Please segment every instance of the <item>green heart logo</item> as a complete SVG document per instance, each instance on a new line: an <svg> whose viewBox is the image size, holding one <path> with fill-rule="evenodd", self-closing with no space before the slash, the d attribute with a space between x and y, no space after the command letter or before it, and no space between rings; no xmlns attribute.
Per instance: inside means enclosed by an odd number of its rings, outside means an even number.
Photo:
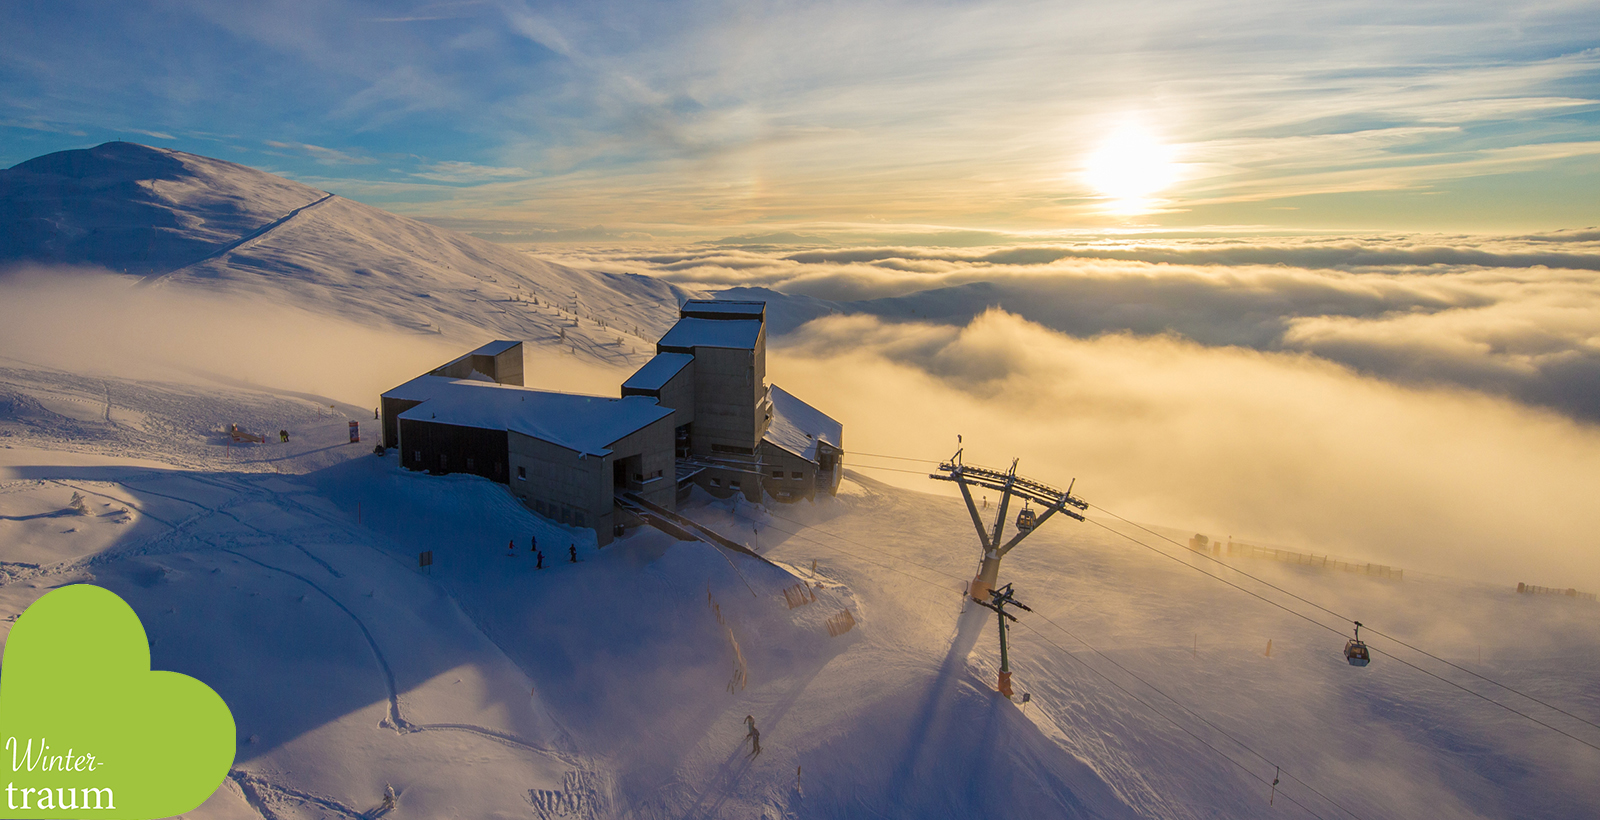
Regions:
<svg viewBox="0 0 1600 820"><path fill-rule="evenodd" d="M93 585L71 585L49 592L27 608L10 631L0 669L0 742L4 742L4 805L6 818L118 818L136 820L170 817L196 808L217 789L234 761L236 724L224 700L204 683L179 673L151 670L148 638L136 613L117 594Z"/></svg>

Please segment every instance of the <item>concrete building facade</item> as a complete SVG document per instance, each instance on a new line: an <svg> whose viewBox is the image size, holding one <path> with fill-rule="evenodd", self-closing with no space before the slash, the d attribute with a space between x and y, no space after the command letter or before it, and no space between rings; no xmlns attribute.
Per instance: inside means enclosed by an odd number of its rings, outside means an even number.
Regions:
<svg viewBox="0 0 1600 820"><path fill-rule="evenodd" d="M656 355L622 384L619 398L548 392L525 387L521 342L495 341L382 394L383 445L397 449L403 466L432 473L469 473L503 484L531 510L561 524L593 528L601 545L611 542L618 519L615 496L626 491L671 511L694 484L722 498L737 492L756 502L765 494L784 502L836 493L842 470L842 425L766 379L765 303L694 299L681 306L679 320L658 342Z"/></svg>

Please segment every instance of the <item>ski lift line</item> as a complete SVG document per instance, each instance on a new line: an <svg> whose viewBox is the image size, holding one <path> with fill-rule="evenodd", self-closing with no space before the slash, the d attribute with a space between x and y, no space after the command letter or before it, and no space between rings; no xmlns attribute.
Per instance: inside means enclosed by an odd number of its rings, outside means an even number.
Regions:
<svg viewBox="0 0 1600 820"><path fill-rule="evenodd" d="M1264 785L1271 785L1269 781L1257 774L1247 766L1209 742L1148 701L1128 689L1056 642L1047 635L1025 623L1019 624L1042 640L1054 647L1065 656L1097 675L1115 688L1142 705L1241 770ZM1284 795L1287 799L1318 820L1326 820L1322 816L1289 795Z"/></svg>
<svg viewBox="0 0 1600 820"><path fill-rule="evenodd" d="M1047 636L1029 627L1031 631L1076 662L1081 664L1116 688L1143 705L1265 785L1268 781L1257 775L1247 767L1179 723L1172 717L1130 691L1074 655ZM1076 635L1045 616L1034 613L1112 663L1127 674L1154 690L1208 726L1270 765L1279 766L1255 750L1186 707L1166 693L1125 668ZM890 565L877 562L836 546L826 544L799 533L785 531L780 527L773 528L818 545L892 570L909 578L945 591L952 591L939 584L902 571ZM1285 772L1293 780L1357 820L1362 818L1326 796L1304 781ZM859 543L835 534L774 514L776 518L791 522L800 528L813 529L828 536L855 544ZM1284 796L1318 820L1324 820L1321 816L1292 797ZM928 566L912 563L958 581L962 579ZM956 591L964 597L965 592Z"/></svg>
<svg viewBox="0 0 1600 820"><path fill-rule="evenodd" d="M1582 717L1486 676L1456 664L1363 623L1362 627L1367 628L1370 633L1380 636L1419 654L1511 693L1593 728L1600 729L1600 724ZM1222 566L1326 613L1345 621L1355 623L1354 619L1332 610L1285 589L1203 553L1193 553L1200 557ZM1099 505L1093 505L1097 510L1177 546L1185 546L1179 542L1127 519ZM1284 609L1334 632L1343 635L1342 631L1333 629L1302 614L1286 608L1261 596L1237 586L1219 577L1205 573L1208 576L1253 595L1262 600ZM1478 696L1509 709L1499 702L1481 695L1413 664L1405 664ZM1121 533L1116 533L1170 558L1185 566L1194 567L1178 558L1158 550ZM1390 657L1399 660L1392 652L1384 652ZM1117 532L1102 524L1096 523L1110 531Z"/></svg>
<svg viewBox="0 0 1600 820"><path fill-rule="evenodd" d="M883 454L866 453L853 451L847 451L847 455L891 459L924 463L936 464L941 463L942 459L915 458Z"/></svg>
<svg viewBox="0 0 1600 820"><path fill-rule="evenodd" d="M853 469L869 469L883 471L888 471L926 476L928 471L922 470L910 470L897 468L855 463L851 462L849 466Z"/></svg>
<svg viewBox="0 0 1600 820"><path fill-rule="evenodd" d="M1580 738L1500 701L1496 700L1412 663L1390 652L1383 652L1369 646L1369 652L1384 654L1396 661L1421 673L1512 713L1597 751L1600 751L1600 746ZM1202 573L1207 576L1269 604L1326 630L1342 636L1343 632L1320 622L1313 618L1218 576ZM1090 519L1092 523L1148 549L1157 554L1175 561L1182 565L1198 571L1198 567L1188 564L1176 556L1171 555L1097 521ZM1589 725L1594 726L1591 722L1572 715L1564 710L1545 704L1538 699L1496 682L1496 685L1523 697ZM1278 587L1241 571L1235 570L1270 587L1284 591ZM1291 593L1283 592L1299 600L1305 600ZM1322 607L1311 604L1324 611L1329 611ZM1429 657L1435 657L1428 653L1420 652ZM1369 628L1369 631L1378 632ZM1104 512L1110 512L1100 508Z"/></svg>
<svg viewBox="0 0 1600 820"><path fill-rule="evenodd" d="M1096 654L1109 660L1118 668L1163 696L1216 731L1270 765L1279 766L1230 734L1186 707L1171 696L1120 665L1083 639L1045 616L1034 613L1055 627L1087 647ZM1268 782L1202 738L1185 728L1170 716L1161 711L1091 666L1076 657L1046 636L1029 627L1031 631L1060 650L1070 658L1088 668L1120 690L1141 703L1213 751L1233 763L1264 784ZM774 527L780 531L801 538L826 549L830 549L895 571L912 579L946 591L951 591L936 583L901 571L891 566L877 562L836 546L824 544L803 534L785 531L780 527ZM867 546L842 536L805 524L775 513L769 513L774 517L792 523L801 528L814 530L830 537L860 546ZM1357 820L1363 820L1359 816L1327 797L1310 785L1291 774L1285 773L1293 780ZM958 581L963 579L926 565L907 562ZM1320 815L1286 795L1290 800L1313 816L1322 820Z"/></svg>
<svg viewBox="0 0 1600 820"><path fill-rule="evenodd" d="M1069 636L1126 674L1162 696L1182 710L1266 763L1281 769L1280 765L1185 705L1169 694L1121 664L1076 634L1041 613L1035 612L1033 614ZM1310 791L1357 820L1361 820L1360 816L1346 808L1311 785L1287 772L1283 772L1291 779L1304 786Z"/></svg>

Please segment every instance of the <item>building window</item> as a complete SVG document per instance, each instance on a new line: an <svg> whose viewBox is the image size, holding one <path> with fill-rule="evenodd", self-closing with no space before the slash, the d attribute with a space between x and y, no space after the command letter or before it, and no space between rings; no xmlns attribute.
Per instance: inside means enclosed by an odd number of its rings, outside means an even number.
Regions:
<svg viewBox="0 0 1600 820"><path fill-rule="evenodd" d="M735 490L741 489L741 484L740 480L736 480L730 479L729 484L729 488Z"/></svg>
<svg viewBox="0 0 1600 820"><path fill-rule="evenodd" d="M419 464L423 461L422 451L415 449L412 461Z"/></svg>
<svg viewBox="0 0 1600 820"><path fill-rule="evenodd" d="M784 471L780 469L776 469L772 471L772 477L780 479L784 477Z"/></svg>
<svg viewBox="0 0 1600 820"><path fill-rule="evenodd" d="M663 478L663 470L656 470L652 472L651 477L653 479Z"/></svg>
<svg viewBox="0 0 1600 820"><path fill-rule="evenodd" d="M447 465L447 454L441 453L439 458L440 468L442 470L446 469Z"/></svg>
<svg viewBox="0 0 1600 820"><path fill-rule="evenodd" d="M712 448L713 452L734 454L747 455L753 455L755 451L751 448L747 448L729 445L713 443Z"/></svg>
<svg viewBox="0 0 1600 820"><path fill-rule="evenodd" d="M474 459L469 456L466 460L466 469L470 471L474 469L475 463Z"/></svg>
<svg viewBox="0 0 1600 820"><path fill-rule="evenodd" d="M643 482L644 478L643 473L634 473L633 478L635 482Z"/></svg>
<svg viewBox="0 0 1600 820"><path fill-rule="evenodd" d="M803 480L805 474L801 471L791 471L791 480Z"/></svg>
<svg viewBox="0 0 1600 820"><path fill-rule="evenodd" d="M710 478L709 482L711 487L718 488L722 488L722 482L720 478Z"/></svg>
<svg viewBox="0 0 1600 820"><path fill-rule="evenodd" d="M584 514L581 512L574 512L573 517L575 525L581 527L586 526Z"/></svg>
<svg viewBox="0 0 1600 820"><path fill-rule="evenodd" d="M519 466L517 469L517 476L519 480L526 480L526 470L525 466Z"/></svg>

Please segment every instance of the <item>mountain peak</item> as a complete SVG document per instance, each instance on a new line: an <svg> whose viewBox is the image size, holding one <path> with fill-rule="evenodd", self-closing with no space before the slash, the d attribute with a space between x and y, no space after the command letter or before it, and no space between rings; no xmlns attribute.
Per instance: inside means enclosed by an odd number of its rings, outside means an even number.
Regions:
<svg viewBox="0 0 1600 820"><path fill-rule="evenodd" d="M197 261L292 211L325 197L326 193L266 172L189 153L126 142L109 142L92 148L64 151L37 157L0 172L0 265L24 262L91 265L142 275L165 273Z"/></svg>

